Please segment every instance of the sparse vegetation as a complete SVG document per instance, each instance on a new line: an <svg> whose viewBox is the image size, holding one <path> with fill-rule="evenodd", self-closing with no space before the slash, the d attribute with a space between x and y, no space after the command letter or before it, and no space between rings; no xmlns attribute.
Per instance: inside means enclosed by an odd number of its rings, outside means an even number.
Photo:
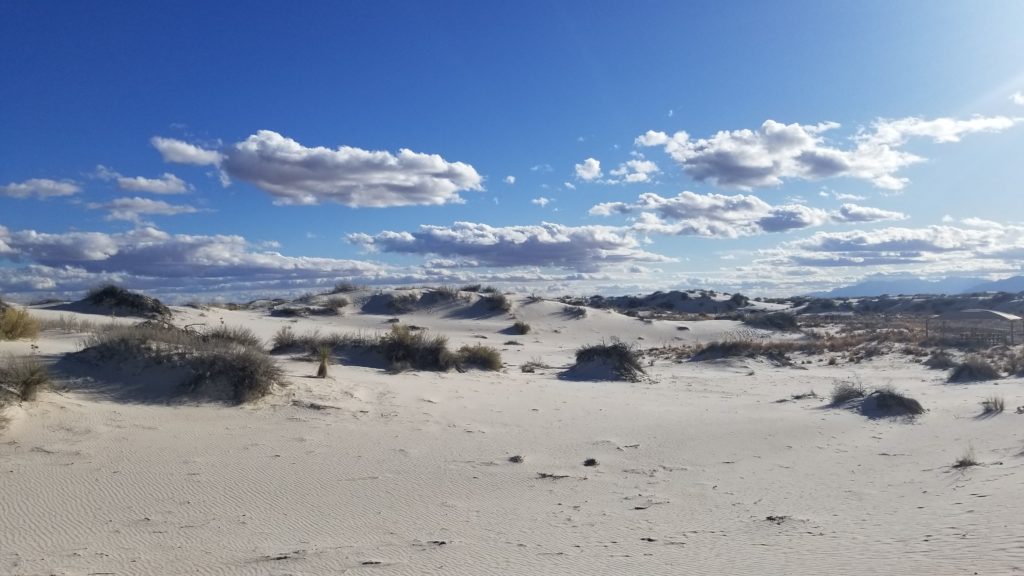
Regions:
<svg viewBox="0 0 1024 576"><path fill-rule="evenodd" d="M458 352L458 361L461 366L475 367L486 370L496 371L500 370L502 366L501 355L495 348L477 344L478 345L465 346L461 347Z"/></svg>
<svg viewBox="0 0 1024 576"><path fill-rule="evenodd" d="M325 299L323 304L325 308L335 311L336 313L340 310L350 305L349 299L342 296L332 296Z"/></svg>
<svg viewBox="0 0 1024 576"><path fill-rule="evenodd" d="M89 320L80 318L74 315L68 315L60 314L57 319L47 318L41 318L37 319L39 326L42 331L57 331L67 333L82 333L95 332L103 329L106 325Z"/></svg>
<svg viewBox="0 0 1024 576"><path fill-rule="evenodd" d="M501 292L495 287L493 286L486 286L479 289L479 292L485 294L497 294Z"/></svg>
<svg viewBox="0 0 1024 576"><path fill-rule="evenodd" d="M507 312L511 310L512 306L512 301L505 295L499 292L495 291L487 293L485 289L480 291L487 295L481 296L481 300L490 310Z"/></svg>
<svg viewBox="0 0 1024 576"><path fill-rule="evenodd" d="M481 284L470 284L461 287L460 290L464 292L481 292Z"/></svg>
<svg viewBox="0 0 1024 576"><path fill-rule="evenodd" d="M457 366L459 359L447 347L447 338L441 335L429 336L421 331L415 332L404 326L395 323L389 333L380 339L379 346L380 350L393 369L407 368L412 369L446 371Z"/></svg>
<svg viewBox="0 0 1024 576"><path fill-rule="evenodd" d="M980 465L976 458L973 448L968 448L962 456L956 460L952 466L955 469L963 469Z"/></svg>
<svg viewBox="0 0 1024 576"><path fill-rule="evenodd" d="M512 328L514 332L523 335L527 334L531 331L531 327L528 323L521 321L517 321L513 324Z"/></svg>
<svg viewBox="0 0 1024 576"><path fill-rule="evenodd" d="M360 290L360 286L350 281L338 281L334 286L327 294L334 294L355 292Z"/></svg>
<svg viewBox="0 0 1024 576"><path fill-rule="evenodd" d="M586 307L570 305L565 305L562 309L563 314L571 318L577 319L581 318L586 317L587 313Z"/></svg>
<svg viewBox="0 0 1024 576"><path fill-rule="evenodd" d="M861 412L872 417L913 416L924 414L924 409L918 401L902 394L887 386L876 390L867 396L861 406Z"/></svg>
<svg viewBox="0 0 1024 576"><path fill-rule="evenodd" d="M51 382L51 376L46 366L35 357L5 357L0 364L0 407L8 403L34 400L40 391L48 387Z"/></svg>
<svg viewBox="0 0 1024 576"><path fill-rule="evenodd" d="M106 284L96 287L88 292L84 300L87 303L101 310L108 310L112 313L124 315L134 315L152 318L171 316L171 310L157 299L133 292L113 284Z"/></svg>
<svg viewBox="0 0 1024 576"><path fill-rule="evenodd" d="M638 380L645 372L641 364L639 352L634 348L622 342L614 342L610 344L602 344L583 346L576 351L576 366L594 362L603 363L609 368L620 378L631 381Z"/></svg>
<svg viewBox="0 0 1024 576"><path fill-rule="evenodd" d="M203 336L206 340L220 342L228 342L260 350L263 348L263 342L250 328L242 326L233 326L219 325L206 332Z"/></svg>
<svg viewBox="0 0 1024 576"><path fill-rule="evenodd" d="M531 360L520 365L521 372L526 373L535 373L537 369L542 368L550 368L541 359L536 357L531 359Z"/></svg>
<svg viewBox="0 0 1024 576"><path fill-rule="evenodd" d="M999 396L991 396L981 401L982 411L982 415L992 415L1002 413L1005 409L1005 402L1003 398Z"/></svg>
<svg viewBox="0 0 1024 576"><path fill-rule="evenodd" d="M840 406L852 400L866 396L866 391L864 387L857 383L847 382L839 382L834 387L830 395L830 404L833 406Z"/></svg>
<svg viewBox="0 0 1024 576"><path fill-rule="evenodd" d="M743 323L754 328L790 332L799 330L799 326L795 315L785 312L771 312L773 313L755 314L748 315L743 319Z"/></svg>
<svg viewBox="0 0 1024 576"><path fill-rule="evenodd" d="M40 329L40 325L36 319L32 317L26 309L11 306L0 311L0 340L14 340L26 338L33 338L37 337Z"/></svg>
<svg viewBox="0 0 1024 576"><path fill-rule="evenodd" d="M387 306L390 311L398 314L411 312L415 310L419 301L419 296L414 292L407 292L399 294L390 294L387 299Z"/></svg>
<svg viewBox="0 0 1024 576"><path fill-rule="evenodd" d="M950 375L947 381L951 383L961 383L994 380L1003 377L994 366L985 359L979 356L973 356L956 366Z"/></svg>
<svg viewBox="0 0 1024 576"><path fill-rule="evenodd" d="M936 350L929 355L928 359L924 361L924 365L932 369L946 370L957 366L955 359L947 352L943 350Z"/></svg>
<svg viewBox="0 0 1024 576"><path fill-rule="evenodd" d="M319 361L318 370L316 376L318 378L326 378L328 375L328 367L332 350L328 345L322 345L317 348L317 354Z"/></svg>

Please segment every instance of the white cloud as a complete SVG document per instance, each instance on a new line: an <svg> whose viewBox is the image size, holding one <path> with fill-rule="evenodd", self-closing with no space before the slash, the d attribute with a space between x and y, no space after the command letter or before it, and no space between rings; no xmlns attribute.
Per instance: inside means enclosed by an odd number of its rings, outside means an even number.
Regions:
<svg viewBox="0 0 1024 576"><path fill-rule="evenodd" d="M222 154L215 150L205 149L195 145L174 139L155 136L149 141L158 150L165 162L184 164L218 166L223 159Z"/></svg>
<svg viewBox="0 0 1024 576"><path fill-rule="evenodd" d="M451 227L422 225L417 232L385 231L372 236L365 234L350 234L349 240L368 249L395 253L428 254L446 258L470 258L486 266L509 267L533 266L562 268L582 272L594 272L607 264L668 261L666 257L638 249L640 244L629 231L621 228L602 226L573 227L552 223L530 226L493 227L485 224L465 222L457 222Z"/></svg>
<svg viewBox="0 0 1024 576"><path fill-rule="evenodd" d="M171 173L164 173L159 178L133 177L126 177L102 165L98 165L95 172L97 177L106 180L115 180L119 188L123 190L156 194L182 194L187 192L192 188L187 183Z"/></svg>
<svg viewBox="0 0 1024 576"><path fill-rule="evenodd" d="M619 182L632 183L642 183L651 181L651 176L660 170L654 161L647 160L640 156L640 157L629 160L621 164L616 168L610 171L610 175L615 177Z"/></svg>
<svg viewBox="0 0 1024 576"><path fill-rule="evenodd" d="M142 222L141 217L147 215L158 215L167 216L199 212L197 208L189 205L175 205L162 201L138 197L131 198L119 198L107 203L91 203L87 206L91 209L102 209L110 211L106 220L123 220L138 223Z"/></svg>
<svg viewBox="0 0 1024 576"><path fill-rule="evenodd" d="M592 181L601 177L602 173L599 161L593 158L587 158L581 163L575 165L575 172L578 179L585 181Z"/></svg>
<svg viewBox="0 0 1024 576"><path fill-rule="evenodd" d="M539 206L544 207L549 203L553 201L549 198L543 197L537 197L539 198L531 199L531 203Z"/></svg>
<svg viewBox="0 0 1024 576"><path fill-rule="evenodd" d="M571 182L567 181L563 183L564 187L571 190L576 190L576 185Z"/></svg>
<svg viewBox="0 0 1024 576"><path fill-rule="evenodd" d="M61 197L73 195L79 193L81 189L78 184L70 180L30 179L22 182L14 182L0 186L0 196L5 196L22 199L32 197L42 199L54 197Z"/></svg>
<svg viewBox="0 0 1024 576"><path fill-rule="evenodd" d="M798 204L772 205L753 195L698 194L686 191L668 199L654 193L641 194L635 203L614 202L599 204L590 209L589 215L602 216L638 213L632 226L635 230L651 233L675 235L692 235L730 238L818 226L834 222L870 222L884 220L898 220L906 217L900 213L848 204L833 212Z"/></svg>
<svg viewBox="0 0 1024 576"><path fill-rule="evenodd" d="M552 172L553 170L552 165L545 163L541 163L543 164L538 164L531 167L530 170L534 172Z"/></svg>
<svg viewBox="0 0 1024 576"><path fill-rule="evenodd" d="M435 205L464 202L457 192L467 190L482 191L482 178L472 166L459 162L448 162L438 155L422 154L402 148L397 155L384 151L371 151L345 146L334 149L322 147L306 147L296 141L271 131L262 130L225 150L221 169L234 178L247 181L276 197L279 202L290 204L316 204L322 201L332 201L355 207L377 207L419 205Z"/></svg>
<svg viewBox="0 0 1024 576"><path fill-rule="evenodd" d="M1015 104L1024 106L1024 93L1018 91L1011 96L1011 101Z"/></svg>
<svg viewBox="0 0 1024 576"><path fill-rule="evenodd" d="M910 138L928 138L937 143L957 142L966 134L1005 130L1021 122L1021 118L995 116L964 119L940 118L929 120L913 117L894 120L877 120L867 129L862 129L850 138L850 145L844 148L831 145L825 140L825 133L840 127L836 122L826 122L812 125L784 124L768 119L756 130L721 131L708 138L694 140L683 130L670 136L663 132L649 131L635 139L636 146L662 147L668 155L680 164L685 172L696 180L713 182L719 185L744 189L779 186L787 179L814 180L835 177L846 177L867 180L877 187L892 190L902 189L908 181L895 174L903 168L924 161L921 157L901 149Z"/></svg>
<svg viewBox="0 0 1024 576"><path fill-rule="evenodd" d="M509 175L504 178L505 183L510 185L515 184L516 180L516 177L512 175Z"/></svg>

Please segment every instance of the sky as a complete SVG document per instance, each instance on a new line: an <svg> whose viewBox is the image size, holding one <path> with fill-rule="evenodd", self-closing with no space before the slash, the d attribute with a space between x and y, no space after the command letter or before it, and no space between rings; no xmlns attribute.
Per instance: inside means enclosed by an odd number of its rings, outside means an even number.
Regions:
<svg viewBox="0 0 1024 576"><path fill-rule="evenodd" d="M107 281L177 300L250 298L321 290L342 279L372 286L486 283L509 289L554 294L618 294L701 287L757 295L792 295L878 278L1002 278L1021 274L1024 261L1024 34L1024 4L1018 1L700 2L553 2L48 2L0 2L0 296L22 300L73 296Z"/></svg>

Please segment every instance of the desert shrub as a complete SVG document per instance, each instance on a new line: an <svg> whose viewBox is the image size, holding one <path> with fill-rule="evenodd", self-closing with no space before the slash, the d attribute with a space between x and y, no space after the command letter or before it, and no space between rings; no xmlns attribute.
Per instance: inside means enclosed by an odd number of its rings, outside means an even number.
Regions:
<svg viewBox="0 0 1024 576"><path fill-rule="evenodd" d="M481 288L481 284L471 284L460 287L460 290L464 292L480 292L482 287Z"/></svg>
<svg viewBox="0 0 1024 576"><path fill-rule="evenodd" d="M0 364L0 407L8 402L31 401L35 399L39 391L48 387L51 382L51 377L46 366L35 357L7 357Z"/></svg>
<svg viewBox="0 0 1024 576"><path fill-rule="evenodd" d="M839 406L855 399L864 397L867 391L860 384L848 382L840 382L835 385L830 395L830 402L832 406Z"/></svg>
<svg viewBox="0 0 1024 576"><path fill-rule="evenodd" d="M952 466L955 469L962 469L980 465L976 458L973 448L968 448L962 456L956 460Z"/></svg>
<svg viewBox="0 0 1024 576"><path fill-rule="evenodd" d="M799 329L796 316L790 313L782 312L773 312L762 314L752 314L747 316L743 321L744 324L756 328L788 332L789 331L795 331Z"/></svg>
<svg viewBox="0 0 1024 576"><path fill-rule="evenodd" d="M983 414L995 414L1002 413L1005 409L1005 402L1003 398L999 396L991 396L981 401L982 411Z"/></svg>
<svg viewBox="0 0 1024 576"><path fill-rule="evenodd" d="M749 298L745 296L740 293L734 293L729 300L729 301L733 306L738 307L744 307L749 305Z"/></svg>
<svg viewBox="0 0 1024 576"><path fill-rule="evenodd" d="M535 373L538 368L549 368L539 357L535 357L531 359L531 360L520 365L521 372L526 373Z"/></svg>
<svg viewBox="0 0 1024 576"><path fill-rule="evenodd" d="M485 286L479 290L480 293L487 294L495 294L499 293L499 291L496 287L492 286Z"/></svg>
<svg viewBox="0 0 1024 576"><path fill-rule="evenodd" d="M323 305L327 308L337 311L350 305L350 301L346 298L341 296L333 296L324 300Z"/></svg>
<svg viewBox="0 0 1024 576"><path fill-rule="evenodd" d="M486 295L481 297L481 301L491 310L509 312L512 307L512 302L507 296L499 292L495 291L495 292L486 293Z"/></svg>
<svg viewBox="0 0 1024 576"><path fill-rule="evenodd" d="M576 319L586 317L587 313L586 307L578 306L567 305L562 307L562 313L568 317Z"/></svg>
<svg viewBox="0 0 1024 576"><path fill-rule="evenodd" d="M279 352L288 349L294 348L300 345L299 337L298 337L290 326L283 326L274 334L272 342L272 352Z"/></svg>
<svg viewBox="0 0 1024 576"><path fill-rule="evenodd" d="M334 286L328 294L332 294L347 293L354 292L360 290L360 286L350 281L338 281Z"/></svg>
<svg viewBox="0 0 1024 576"><path fill-rule="evenodd" d="M172 315L170 309L157 299L133 292L113 284L105 284L92 289L87 294L85 298L86 302L98 308L107 309L117 313L128 313L148 317L160 317Z"/></svg>
<svg viewBox="0 0 1024 576"><path fill-rule="evenodd" d="M441 300L454 301L459 299L460 293L459 289L453 286L445 285L441 285L433 291L437 298Z"/></svg>
<svg viewBox="0 0 1024 576"><path fill-rule="evenodd" d="M951 383L958 383L984 381L998 379L1002 377L998 370L990 363L982 357L975 356L967 359L954 368L947 381Z"/></svg>
<svg viewBox="0 0 1024 576"><path fill-rule="evenodd" d="M233 401L240 404L250 402L268 395L276 385L283 385L283 373L274 360L261 351L241 346L233 346L200 351L186 363L193 372L193 376L186 382L186 390L191 393L219 395L226 389Z"/></svg>
<svg viewBox="0 0 1024 576"><path fill-rule="evenodd" d="M387 300L388 309L395 313L407 313L415 310L419 301L418 294L410 292L399 294L390 294Z"/></svg>
<svg viewBox="0 0 1024 576"><path fill-rule="evenodd" d="M531 327L528 323L521 321L516 321L512 327L513 331L519 334L524 335L531 331Z"/></svg>
<svg viewBox="0 0 1024 576"><path fill-rule="evenodd" d="M577 350L575 356L577 365L593 362L602 362L608 365L617 376L627 380L636 380L645 372L641 364L639 352L634 348L622 342L614 342L610 344L602 344L583 346Z"/></svg>
<svg viewBox="0 0 1024 576"><path fill-rule="evenodd" d="M866 396L860 410L868 416L912 416L924 413L922 405L916 400L908 397L896 391L890 387L883 387Z"/></svg>
<svg viewBox="0 0 1024 576"><path fill-rule="evenodd" d="M47 318L37 318L41 331L56 331L68 333L77 333L94 332L103 329L105 326L89 320L80 318L76 316L60 314L57 319Z"/></svg>
<svg viewBox="0 0 1024 576"><path fill-rule="evenodd" d="M330 346L323 345L317 348L317 355L319 362L318 370L316 376L319 378L326 378L328 374L328 367L332 350Z"/></svg>
<svg viewBox="0 0 1024 576"><path fill-rule="evenodd" d="M495 371L500 370L502 366L501 355L495 348L478 344L477 345L465 346L461 347L458 352L458 360L460 365Z"/></svg>
<svg viewBox="0 0 1024 576"><path fill-rule="evenodd" d="M224 342L229 342L257 349L263 349L263 342L250 328L242 326L229 326L221 325L211 329L203 335L206 340Z"/></svg>
<svg viewBox="0 0 1024 576"><path fill-rule="evenodd" d="M789 362L787 355L792 352L807 351L812 345L802 342L760 340L744 339L737 339L724 341L714 341L695 349L690 359L695 362L735 357L765 357L778 363L785 364Z"/></svg>
<svg viewBox="0 0 1024 576"><path fill-rule="evenodd" d="M943 370L954 368L958 365L954 358L947 352L943 350L936 351L933 351L923 364L929 368Z"/></svg>
<svg viewBox="0 0 1024 576"><path fill-rule="evenodd" d="M420 369L445 371L457 366L458 358L447 347L447 338L443 336L429 336L425 333L420 331L414 332L405 326L394 324L390 333L381 338L379 345L380 350L386 359L393 367L405 365L412 369Z"/></svg>
<svg viewBox="0 0 1024 576"><path fill-rule="evenodd" d="M34 338L38 335L40 328L38 321L30 315L26 309L9 307L0 312L0 340L13 340L25 338Z"/></svg>

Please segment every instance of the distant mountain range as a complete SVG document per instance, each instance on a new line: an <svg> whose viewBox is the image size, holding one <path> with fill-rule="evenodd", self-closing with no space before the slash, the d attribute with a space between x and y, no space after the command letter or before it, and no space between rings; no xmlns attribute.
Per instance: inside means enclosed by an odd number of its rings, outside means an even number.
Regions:
<svg viewBox="0 0 1024 576"><path fill-rule="evenodd" d="M935 281L912 278L877 280L870 280L824 292L811 293L810 296L826 298L879 296L885 294L891 295L938 294L960 294L976 292L1009 292L1014 293L1024 291L1024 276L1016 276L992 282L977 278L951 278Z"/></svg>

